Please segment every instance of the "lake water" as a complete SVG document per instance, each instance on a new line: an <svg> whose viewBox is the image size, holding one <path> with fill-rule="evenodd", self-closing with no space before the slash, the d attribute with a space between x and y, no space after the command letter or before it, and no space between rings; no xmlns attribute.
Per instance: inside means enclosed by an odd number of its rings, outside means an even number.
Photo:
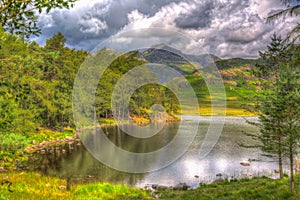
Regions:
<svg viewBox="0 0 300 200"><path fill-rule="evenodd" d="M221 173L223 177L233 177L238 178L243 176L262 175L267 175L275 177L274 170L278 168L276 163L272 162L267 158L263 157L258 149L242 147L241 144L248 145L252 145L256 143L244 133L257 133L259 129L245 122L247 120L254 121L258 118L250 117L226 117L224 127L221 135L215 146L205 158L199 160L199 150L209 126L209 121L213 120L218 123L219 117L189 117L185 119L191 123L200 119L200 125L197 134L188 150L176 161L172 164L160 170L148 173L138 173L140 174L122 172L110 168L98 161L82 146L75 151L71 152L54 162L48 162L47 167L42 170L47 175L59 176L63 178L71 177L75 180L96 181L102 182L121 183L142 187L149 184L157 184L170 186L185 182L192 187L197 187L200 182L211 182L216 178L216 174ZM154 151L163 147L171 141L176 135L179 124L177 123L166 124L159 134L147 139L139 139L126 135L116 127L109 127L103 128L104 132L108 134L107 138L113 143L123 149L132 152L141 153ZM261 160L259 161L253 161L250 166L244 166L240 165L240 161L247 161L251 159ZM177 144L182 146L182 143Z"/></svg>

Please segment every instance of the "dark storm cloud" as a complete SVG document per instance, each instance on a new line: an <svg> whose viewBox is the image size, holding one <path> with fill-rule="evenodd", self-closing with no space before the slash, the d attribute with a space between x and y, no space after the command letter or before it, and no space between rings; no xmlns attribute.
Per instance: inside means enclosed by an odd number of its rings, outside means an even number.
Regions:
<svg viewBox="0 0 300 200"><path fill-rule="evenodd" d="M79 0L75 8L68 10L58 10L40 16L39 25L42 30L42 36L36 39L41 45L45 44L45 40L59 31L63 33L67 39L67 45L74 48L91 50L104 40L123 31L153 27L160 27L180 32L197 41L208 52L216 55L220 57L256 57L259 50L264 50L269 42L271 35L275 32L283 36L296 24L296 20L278 20L271 24L266 24L266 17L281 8L280 0L268 0L264 1L256 0L88 0ZM151 34L160 34L149 31L142 32L137 36L142 43L150 39ZM188 48L185 43L177 44L183 48ZM161 38L166 38L163 34ZM172 36L168 36L171 41Z"/></svg>
<svg viewBox="0 0 300 200"><path fill-rule="evenodd" d="M109 0L107 1L99 1L90 6L81 5L79 9L75 7L72 11L66 10L56 10L47 15L41 16L39 24L42 30L42 37L37 39L39 43L44 44L46 39L50 37L54 34L60 31L66 36L68 45L77 48L81 48L91 50L101 41L116 33L125 26L128 22L127 14L135 10L137 10L142 13L149 16L154 15L162 7L172 2L180 1L178 0L151 0L153 1L145 0Z"/></svg>
<svg viewBox="0 0 300 200"><path fill-rule="evenodd" d="M176 25L178 28L189 29L197 29L201 28L208 27L211 25L212 15L212 10L214 7L214 2L212 1L207 1L203 3L198 5L197 6L197 7L192 10L188 13L186 14L182 14L177 18L175 20Z"/></svg>

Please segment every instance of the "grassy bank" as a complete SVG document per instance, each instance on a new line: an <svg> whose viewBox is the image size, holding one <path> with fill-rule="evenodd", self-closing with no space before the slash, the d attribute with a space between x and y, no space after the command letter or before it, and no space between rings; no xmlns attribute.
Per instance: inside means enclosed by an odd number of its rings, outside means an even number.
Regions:
<svg viewBox="0 0 300 200"><path fill-rule="evenodd" d="M113 185L106 183L100 184L100 183L80 185L72 185L70 192L65 189L66 185L66 181L58 178L43 176L37 173L26 173L14 173L0 174L0 181L7 180L13 184L8 188L8 183L1 185L0 183L0 200L28 200L44 199L51 200L64 199L68 200L81 199L99 199L103 200L110 199L127 199L125 200L153 199L147 192L140 189L127 187L122 185Z"/></svg>
<svg viewBox="0 0 300 200"><path fill-rule="evenodd" d="M38 128L35 132L30 132L25 134L17 133L19 134L9 133L0 133L0 167L8 170L12 170L20 163L27 160L27 155L23 151L28 147L39 144L46 141L52 141L66 138L71 137L75 134L75 130L70 128L66 128L62 131L56 131L42 128Z"/></svg>
<svg viewBox="0 0 300 200"><path fill-rule="evenodd" d="M169 200L177 199L184 200L196 200L201 199L205 200L212 199L218 199L222 200L229 199L235 200L240 199L244 199L255 200L259 199L263 200L272 199L289 199L294 200L299 199L300 195L300 185L299 187L300 179L299 173L296 177L296 184L295 191L292 193L289 188L289 181L287 177L282 180L273 180L265 177L249 179L245 178L239 181L235 182L214 183L209 185L201 184L199 188L193 190L183 191L176 191L170 190L164 191L159 193L160 199Z"/></svg>
<svg viewBox="0 0 300 200"><path fill-rule="evenodd" d="M0 174L0 181L7 180L13 184L8 188L8 182L2 185L0 183L0 200L9 200L7 199L17 200L21 199L24 200L28 199L32 200L39 199L88 199L99 199L103 200L114 199L123 200L121 199L132 200L154 199L147 191L122 185L113 185L108 183L80 184L73 184L70 191L66 191L66 180L41 175L37 173L27 173L22 172L18 173L10 173ZM264 200L269 199L289 199L294 200L299 199L300 193L300 189L299 185L300 176L299 173L296 177L296 187L294 193L290 192L289 185L289 181L286 177L282 180L273 180L265 177L249 179L245 178L239 181L208 184L201 184L199 188L186 191L167 190L158 192L159 199L171 200L176 199L188 200L199 199L235 199L247 199L251 200L256 199L260 199Z"/></svg>

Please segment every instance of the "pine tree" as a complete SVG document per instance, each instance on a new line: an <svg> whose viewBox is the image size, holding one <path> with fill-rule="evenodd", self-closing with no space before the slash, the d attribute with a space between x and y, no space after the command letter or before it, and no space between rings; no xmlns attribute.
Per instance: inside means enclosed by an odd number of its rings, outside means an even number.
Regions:
<svg viewBox="0 0 300 200"><path fill-rule="evenodd" d="M282 66L282 63L288 62L290 58L289 52L288 50L290 46L291 45L287 43L280 37L282 36L278 36L274 33L272 37L271 38L271 43L267 46L267 50L265 51L259 51L260 58L262 59L262 63L257 64L256 67L257 67L256 74L257 75L262 78L265 79L277 80L279 75L279 71Z"/></svg>
<svg viewBox="0 0 300 200"><path fill-rule="evenodd" d="M272 22L280 18L284 20L288 17L295 17L299 16L299 12L300 8L299 0L281 0L281 3L286 7L281 9L280 10L269 16L268 16L267 20L268 22ZM300 38L300 25L299 23L289 32L288 37L288 38L296 40L299 40Z"/></svg>
<svg viewBox="0 0 300 200"><path fill-rule="evenodd" d="M289 55L289 58L278 63L278 68L273 68L276 73L272 79L268 79L270 87L266 88L262 94L261 103L259 106L259 117L261 124L261 134L257 137L262 144L261 148L264 152L277 155L280 172L280 176L282 179L282 162L283 158L287 158L289 160L290 170L290 186L291 190L294 190L294 157L297 153L297 149L299 148L300 134L300 91L300 84L299 57L299 53L295 50L300 48L296 45L289 49L290 54L283 54L285 55ZM280 61L280 57L276 59Z"/></svg>
<svg viewBox="0 0 300 200"><path fill-rule="evenodd" d="M262 51L259 52L262 62L259 64L257 64L254 72L259 79L261 83L262 88L261 92L257 96L257 104L254 109L259 114L260 123L256 124L260 129L261 134L257 136L253 136L263 145L258 145L263 152L267 153L268 156L272 156L276 155L279 169L280 178L283 178L283 172L284 144L284 138L285 136L281 129L282 123L282 116L278 114L283 110L282 97L277 89L277 85L281 71L283 71L285 67L291 56L289 52L290 44L285 42L280 36L273 34L271 39L271 43L267 46L267 50L262 52Z"/></svg>

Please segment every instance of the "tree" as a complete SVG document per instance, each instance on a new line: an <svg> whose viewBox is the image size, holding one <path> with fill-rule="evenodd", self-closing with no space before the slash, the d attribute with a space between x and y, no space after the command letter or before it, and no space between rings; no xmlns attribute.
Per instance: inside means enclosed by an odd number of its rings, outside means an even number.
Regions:
<svg viewBox="0 0 300 200"><path fill-rule="evenodd" d="M50 10L57 8L67 8L73 7L75 0L16 0L2 0L0 3L0 25L8 32L16 34L20 36L24 39L28 39L32 35L38 35L41 33L37 25L38 14L41 14L45 9L48 14Z"/></svg>
<svg viewBox="0 0 300 200"><path fill-rule="evenodd" d="M289 63L290 57L289 50L291 45L284 41L281 37L274 34L271 39L271 43L267 46L267 50L259 52L262 62L257 64L255 70L254 68L255 74L259 79L262 87L261 93L257 95L257 103L255 106L254 110L256 110L259 116L260 123L252 123L260 128L260 135L253 136L262 144L258 145L265 154L272 157L276 156L279 168L280 178L283 178L283 171L284 145L284 141L285 135L281 129L283 121L282 117L280 113L283 109L284 106L282 97L277 89L277 86L279 79L281 71L284 71L285 66L288 61Z"/></svg>
<svg viewBox="0 0 300 200"><path fill-rule="evenodd" d="M66 41L66 39L61 32L57 32L59 33L53 35L50 39L46 40L46 44L45 48L50 51L62 51L64 49Z"/></svg>
<svg viewBox="0 0 300 200"><path fill-rule="evenodd" d="M290 58L289 53L289 49L291 44L288 43L281 38L281 36L277 36L275 32L271 38L271 43L267 46L267 50L265 51L259 51L259 54L263 62L258 64L256 64L257 70L258 69L255 74L262 78L267 79L273 79L277 80L279 75L279 71L282 63L288 62Z"/></svg>
<svg viewBox="0 0 300 200"><path fill-rule="evenodd" d="M299 15L300 7L300 1L298 0L281 0L281 3L286 6L286 7L273 14L268 17L267 21L270 22L271 22L277 19L281 18L285 19L287 17L292 17L297 16ZM289 38L299 39L300 35L299 36L300 30L300 24L298 23L290 32L288 35L288 39Z"/></svg>
<svg viewBox="0 0 300 200"><path fill-rule="evenodd" d="M260 127L260 133L256 138L262 143L259 146L263 151L269 155L277 155L280 172L280 176L282 179L282 162L283 158L287 158L289 160L290 172L290 186L291 190L294 190L294 157L297 153L299 147L300 133L300 95L299 56L299 46L294 44L286 46L282 46L281 41L277 37L273 36L271 45L268 46L268 50L260 54L264 62L263 65L258 66L257 70L261 81L266 83L264 89L260 95L259 102L257 109L259 115L260 123L256 124Z"/></svg>
<svg viewBox="0 0 300 200"><path fill-rule="evenodd" d="M294 178L294 156L298 154L300 137L300 73L299 66L294 66L289 64L287 68L281 72L277 87L283 102L279 102L283 105L283 110L280 111L280 115L282 120L282 131L285 135L285 139L284 143L286 151L286 156L288 157L290 165L290 187L293 192L295 187Z"/></svg>

